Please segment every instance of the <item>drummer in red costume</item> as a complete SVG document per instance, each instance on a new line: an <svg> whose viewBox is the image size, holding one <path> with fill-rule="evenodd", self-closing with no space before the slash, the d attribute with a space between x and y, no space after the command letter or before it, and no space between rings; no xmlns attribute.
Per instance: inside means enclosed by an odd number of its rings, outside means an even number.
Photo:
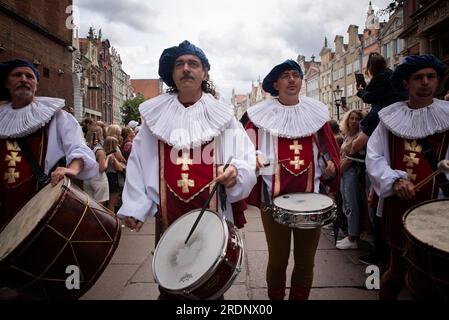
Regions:
<svg viewBox="0 0 449 320"><path fill-rule="evenodd" d="M288 193L301 192L320 192L320 183L324 182L331 186L331 191L335 191L339 182L339 152L331 129L328 124L329 114L327 107L320 102L307 97L299 97L303 75L300 67L294 60L287 60L273 68L263 81L263 89L275 98L261 103L247 110L249 121L246 126L247 132L256 139L257 157L257 166L260 171L258 183L251 194L249 202L261 208L262 219L268 245L269 257L266 276L269 299L279 300L284 298L286 286L286 270L290 253L291 234L293 231L295 265L292 273L289 300L304 300L308 298L313 278L314 259L320 235L320 228L310 229L295 229L279 224L273 220L269 206L275 197Z"/></svg>
<svg viewBox="0 0 449 320"><path fill-rule="evenodd" d="M10 221L23 205L35 195L43 185L39 183L33 172L31 163L19 145L23 142L29 149L35 160L37 171L41 173L41 180L45 180L44 174L49 176L52 184L56 184L66 176L88 179L98 174L98 166L93 153L84 143L82 131L74 117L61 109L66 105L63 99L35 96L39 80L39 73L33 64L25 60L12 60L0 64L0 101L5 101L0 108L0 169L2 176L2 181L0 185L0 230ZM58 161L64 157L68 166L57 166Z"/></svg>
<svg viewBox="0 0 449 320"><path fill-rule="evenodd" d="M449 139L449 102L435 99L434 95L438 88L440 79L444 76L445 65L435 57L431 55L407 56L403 63L396 68L391 78L397 88L408 90L410 100L392 104L379 112L380 123L368 141L366 163L368 173L375 191L380 197L379 207L377 213L382 216L382 226L385 232L385 237L390 249L390 259L389 268L383 275L381 280L379 298L389 300L396 299L404 285L406 280L406 265L403 256L405 245L405 238L402 231L402 218L406 211L415 205L427 200L439 197L449 197L449 185L447 174L439 174L437 178L417 190L414 186L437 169L437 163L444 159L449 159L448 143Z"/></svg>
<svg viewBox="0 0 449 320"><path fill-rule="evenodd" d="M130 229L138 231L148 216L156 216L156 243L160 238L163 232L178 218L189 211L203 207L216 181L222 182L226 192L213 197L209 207L213 210L225 215L227 219L239 227L243 226L242 209L232 205L247 197L256 181L255 170L255 152L254 147L240 123L235 119L232 106L215 98L215 91L209 80L208 73L210 66L208 59L202 50L185 40L179 45L164 50L159 61L159 75L170 88L168 92L142 103L139 108L142 119L142 126L133 142L133 147L127 165L127 177L122 197L123 204L118 213ZM223 164L232 156L230 166L223 172ZM162 290L161 298L172 298Z"/></svg>

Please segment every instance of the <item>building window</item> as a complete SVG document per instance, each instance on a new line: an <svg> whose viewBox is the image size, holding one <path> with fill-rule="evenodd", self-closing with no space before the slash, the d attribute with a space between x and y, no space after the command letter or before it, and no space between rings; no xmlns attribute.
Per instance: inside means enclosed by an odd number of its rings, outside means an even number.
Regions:
<svg viewBox="0 0 449 320"><path fill-rule="evenodd" d="M359 60L356 60L354 63L354 73L356 73L360 71L360 67Z"/></svg>
<svg viewBox="0 0 449 320"><path fill-rule="evenodd" d="M397 40L396 38L396 50L395 54L399 55L402 50L402 39L398 38Z"/></svg>
<svg viewBox="0 0 449 320"><path fill-rule="evenodd" d="M362 64L364 68L366 68L368 59L368 55L364 56L363 56L362 60Z"/></svg>
<svg viewBox="0 0 449 320"><path fill-rule="evenodd" d="M334 71L333 74L333 79L335 80L339 79L338 75L338 71Z"/></svg>
<svg viewBox="0 0 449 320"><path fill-rule="evenodd" d="M339 74L337 75L339 75L338 79L344 78L344 68L343 67L339 69Z"/></svg>
<svg viewBox="0 0 449 320"><path fill-rule="evenodd" d="M390 42L388 43L383 46L384 48L383 47L384 54L383 54L384 56L387 60L391 58L391 44Z"/></svg>
<svg viewBox="0 0 449 320"><path fill-rule="evenodd" d="M352 74L352 62L351 64L347 64L346 67L346 75L348 76Z"/></svg>
<svg viewBox="0 0 449 320"><path fill-rule="evenodd" d="M345 96L349 97L353 96L353 85L351 84L349 85L347 85L346 90L347 95Z"/></svg>

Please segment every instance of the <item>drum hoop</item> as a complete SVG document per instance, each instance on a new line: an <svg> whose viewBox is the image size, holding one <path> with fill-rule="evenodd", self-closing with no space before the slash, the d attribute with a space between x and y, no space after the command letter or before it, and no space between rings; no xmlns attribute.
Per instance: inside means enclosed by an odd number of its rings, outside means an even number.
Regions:
<svg viewBox="0 0 449 320"><path fill-rule="evenodd" d="M225 219L213 210L207 208L207 211L213 213L220 219L224 234L220 255L216 258L211 267L211 268L190 285L184 288L178 289L168 289L164 287L165 290L172 292L177 292L181 291L187 293L187 294L195 290L201 286L215 271L225 256L227 247L227 240L229 236L227 225L225 223ZM152 263L153 276L155 280L158 284L161 284L160 280L157 276L155 263L156 259L155 258L161 244L166 235L169 228L179 222L181 217L186 216L191 213L200 211L200 209L194 209L187 212L173 222L162 235L154 251L154 255Z"/></svg>
<svg viewBox="0 0 449 320"><path fill-rule="evenodd" d="M299 211L295 211L283 208L278 206L274 204L274 200L279 197L281 197L292 194L311 194L307 192L299 192L295 193L290 193L278 196L273 199L273 205L272 203L273 208L278 208L286 212L290 213L294 215L297 214L310 215L318 213L327 212L331 210L335 207L336 207L335 201L330 197L326 195L318 193L312 193L312 194L316 194L317 194L321 196L326 197L332 200L332 204L328 207L321 209L315 210Z"/></svg>
<svg viewBox="0 0 449 320"><path fill-rule="evenodd" d="M312 215L326 213L335 209L338 206L334 203L333 202L332 206L319 210L299 211L294 211L287 209L274 205L272 209L278 209L282 210L282 211L292 215Z"/></svg>
<svg viewBox="0 0 449 320"><path fill-rule="evenodd" d="M448 259L449 253L449 252L443 251L440 249L423 242L415 237L411 234L407 232L403 232L407 240L420 249L427 252L427 254L431 253L433 257L434 256L445 259ZM409 249L408 248L408 244L406 244L404 256L406 254Z"/></svg>
<svg viewBox="0 0 449 320"><path fill-rule="evenodd" d="M419 207L429 203L431 203L443 201L448 201L448 199L442 199L435 199L427 200L415 205L406 211L402 218L403 228L403 232L408 239L415 244L420 246L429 251L429 248L432 252L433 250L432 254L435 254L441 257L446 257L449 253L429 244L424 242L419 239L414 235L407 228L406 219L407 217L411 212Z"/></svg>

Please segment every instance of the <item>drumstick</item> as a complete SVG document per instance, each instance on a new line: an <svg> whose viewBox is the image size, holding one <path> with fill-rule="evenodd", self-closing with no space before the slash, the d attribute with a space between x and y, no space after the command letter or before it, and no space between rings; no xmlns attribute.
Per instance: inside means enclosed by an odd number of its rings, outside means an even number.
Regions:
<svg viewBox="0 0 449 320"><path fill-rule="evenodd" d="M415 185L415 189L419 189L430 181L436 176L440 173L445 172L449 172L449 161L447 160L441 160L437 166L439 168L430 175Z"/></svg>
<svg viewBox="0 0 449 320"><path fill-rule="evenodd" d="M217 182L210 193L208 198L204 204L201 210L189 233L187 239L186 237L185 244L186 244L196 228L205 211L209 205L210 202L220 183L218 182ZM228 160L223 169L223 173L228 167L232 159L232 155Z"/></svg>
<svg viewBox="0 0 449 320"><path fill-rule="evenodd" d="M291 160L291 158L287 158L285 159L279 160L275 163L279 163ZM264 164L264 167L267 167L271 165L273 163L267 162L269 163Z"/></svg>
<svg viewBox="0 0 449 320"><path fill-rule="evenodd" d="M439 168L438 170L434 172L430 175L425 178L415 185L415 189L419 189L420 188L426 184L430 181L436 176L440 173L441 173L441 170Z"/></svg>
<svg viewBox="0 0 449 320"><path fill-rule="evenodd" d="M365 160L351 157L349 156L343 156L349 160L356 162L363 163L365 163Z"/></svg>

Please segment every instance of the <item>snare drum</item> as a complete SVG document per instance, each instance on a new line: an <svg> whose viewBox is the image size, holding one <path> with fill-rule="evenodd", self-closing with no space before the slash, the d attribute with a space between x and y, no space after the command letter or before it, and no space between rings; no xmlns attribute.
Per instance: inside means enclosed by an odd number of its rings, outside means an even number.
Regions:
<svg viewBox="0 0 449 320"><path fill-rule="evenodd" d="M403 218L404 231L406 238L406 247L405 256L407 268L407 272L406 283L413 296L418 299L449 299L449 199L438 199L424 202L412 208L406 212Z"/></svg>
<svg viewBox="0 0 449 320"><path fill-rule="evenodd" d="M313 193L291 193L276 197L273 201L272 210L273 219L278 223L290 227L302 229L310 229L317 228L332 222L335 217L337 207L332 198L323 194Z"/></svg>
<svg viewBox="0 0 449 320"><path fill-rule="evenodd" d="M187 244L184 243L193 225L201 210L193 210L178 218L163 234L155 250L152 265L154 280L169 293L183 296L192 299L215 299L221 296L230 287L240 271L244 253L243 243L235 225L221 218L214 211L206 210Z"/></svg>
<svg viewBox="0 0 449 320"><path fill-rule="evenodd" d="M0 287L4 286L14 290L26 297L34 299L77 299L87 291L95 282L109 262L117 246L120 236L120 225L117 218L110 212L91 198L77 187L70 184L70 180L65 179L55 186L48 185L38 192L15 216L5 227L0 234Z"/></svg>

